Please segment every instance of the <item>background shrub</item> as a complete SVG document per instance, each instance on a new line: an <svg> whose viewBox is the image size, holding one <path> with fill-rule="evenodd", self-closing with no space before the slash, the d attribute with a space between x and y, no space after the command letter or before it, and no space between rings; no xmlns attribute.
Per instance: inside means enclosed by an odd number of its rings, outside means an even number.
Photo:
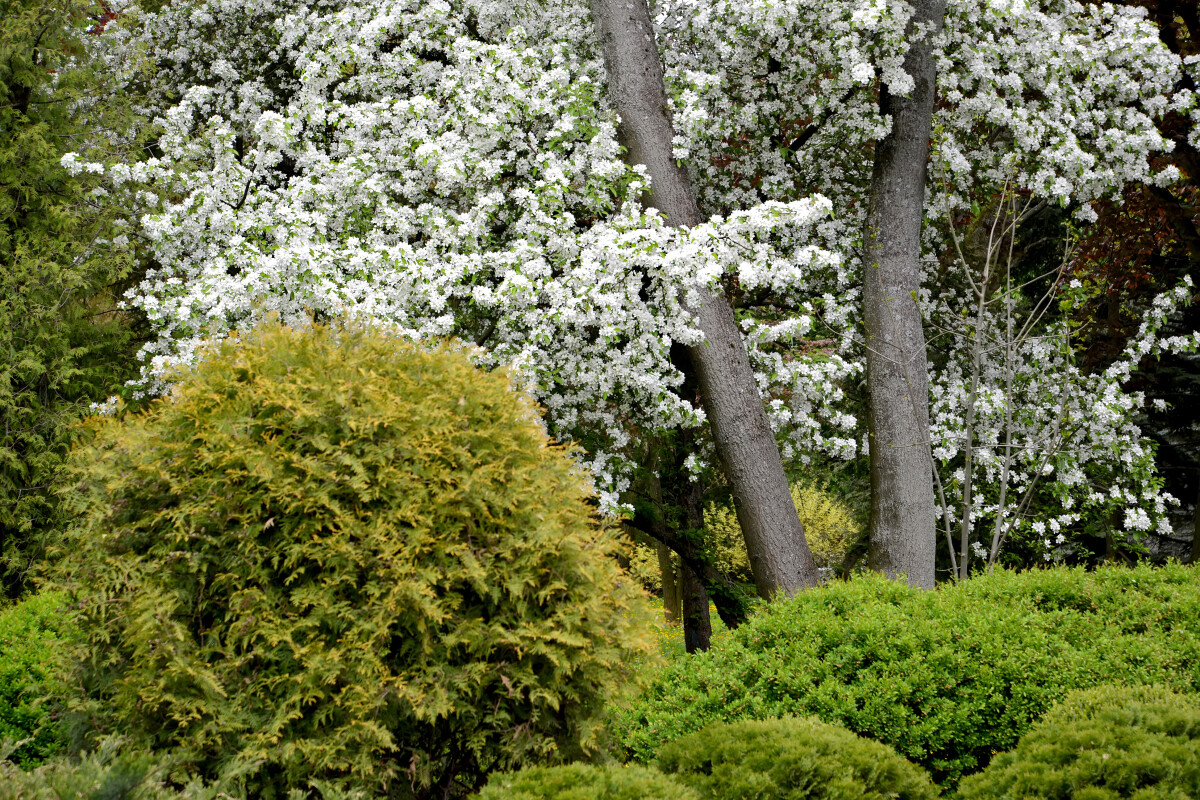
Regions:
<svg viewBox="0 0 1200 800"><path fill-rule="evenodd" d="M842 564L848 552L861 536L862 531L851 509L836 496L817 483L803 481L791 483L791 494L815 560L819 567L835 569ZM753 583L745 542L732 505L712 503L705 510L706 531L716 566L736 580L749 584ZM630 572L650 591L661 592L661 574L657 554L653 546L639 542L634 544L630 558Z"/></svg>
<svg viewBox="0 0 1200 800"><path fill-rule="evenodd" d="M1071 690L1116 681L1129 684L1162 683L1185 689L1200 688L1200 575L1194 568L1175 565L1162 568L1053 569L1016 574L1001 571L933 592L916 591L874 575L831 584L764 608L709 652L683 658L659 674L647 691L616 720L616 732L630 759L652 761L662 744L717 722L811 714L893 747L903 756L927 769L942 786L953 786L961 775L984 767L994 752L1010 749L1043 713Z"/></svg>
<svg viewBox="0 0 1200 800"><path fill-rule="evenodd" d="M846 729L808 717L711 725L696 733L663 746L656 764L663 771L698 789L703 797L716 800L933 800L938 794L926 773L899 756L891 747L857 736Z"/></svg>
<svg viewBox="0 0 1200 800"><path fill-rule="evenodd" d="M66 644L74 635L64 608L65 596L56 592L29 596L15 604L0 608L0 745L6 741L15 748L6 756L19 766L29 767L62 749L64 738L52 715L54 700L62 695L60 674Z"/></svg>
<svg viewBox="0 0 1200 800"><path fill-rule="evenodd" d="M486 771L576 755L596 744L605 702L630 679L627 669L650 644L647 601L611 558L618 541L592 516L582 475L566 450L549 444L533 410L499 373L481 373L459 352L423 349L366 329L298 331L269 324L213 348L170 394L142 413L93 422L94 441L75 455L79 525L71 531L62 566L64 583L76 594L85 638L80 676L100 731L128 733L153 750L165 750L206 779L241 773L251 796L326 784L406 796L452 796L481 784Z"/></svg>
<svg viewBox="0 0 1200 800"><path fill-rule="evenodd" d="M528 768L515 773L494 775L479 796L479 800L699 800L700 796L687 786L653 769L638 765L610 765L601 767L583 764L573 764L564 766Z"/></svg>
<svg viewBox="0 0 1200 800"><path fill-rule="evenodd" d="M119 740L111 739L105 741L95 752L83 754L79 759L54 758L29 771L20 770L4 758L12 754L0 745L0 800L186 800L207 800L216 796L216 792L196 785L181 792L164 787L160 780L165 770L146 753L123 752Z"/></svg>
<svg viewBox="0 0 1200 800"><path fill-rule="evenodd" d="M850 509L837 498L815 482L803 481L791 483L791 495L815 561L819 567L832 568L840 565L851 547L861 534L861 530ZM717 564L728 573L746 582L753 582L743 535L737 520L735 508L728 504L712 504L705 510L705 521Z"/></svg>
<svg viewBox="0 0 1200 800"><path fill-rule="evenodd" d="M1140 800L1170 800L1200 797L1200 700L1193 696L1184 696L1163 688L1111 686L1072 694L1022 737L1016 749L998 756L986 770L963 781L959 795L963 800L1069 798L1101 800L1136 797Z"/></svg>
<svg viewBox="0 0 1200 800"><path fill-rule="evenodd" d="M116 90L117 74L87 46L101 5L95 0L0 0L0 419L0 596L18 597L30 588L29 578L44 557L46 543L57 535L61 522L56 492L70 446L71 426L94 402L120 390L124 381L136 375L137 333L129 315L115 308L121 282L131 278L134 265L130 248L109 244L121 233L115 221L131 211L98 192L103 180L90 172L72 176L60 162L66 152L79 152L82 160L111 161L123 147L139 149L127 100Z"/></svg>

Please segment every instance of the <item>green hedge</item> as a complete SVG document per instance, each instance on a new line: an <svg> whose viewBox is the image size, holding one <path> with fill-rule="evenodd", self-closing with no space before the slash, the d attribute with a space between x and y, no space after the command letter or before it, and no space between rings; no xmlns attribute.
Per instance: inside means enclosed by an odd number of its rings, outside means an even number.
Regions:
<svg viewBox="0 0 1200 800"><path fill-rule="evenodd" d="M958 796L963 800L1052 800L1060 797L1081 800L1117 800L1130 797L1139 800L1177 800L1200 797L1200 699L1161 688L1116 686L1084 691L1069 696L1021 739L1015 750L998 755L987 769L964 780Z"/></svg>
<svg viewBox="0 0 1200 800"><path fill-rule="evenodd" d="M28 597L20 602L0 609L0 744L25 742L8 757L22 767L29 767L59 751L63 744L63 737L51 716L50 702L58 691L58 676L56 672L64 656L63 639L72 637L72 627L64 610L65 596L57 593L44 593Z"/></svg>
<svg viewBox="0 0 1200 800"><path fill-rule="evenodd" d="M717 722L810 714L894 747L903 756L929 770L943 787L986 765L994 753L1010 749L1043 713L1071 690L1116 681L1130 684L1163 683L1186 689L1200 688L1200 571L1177 564L1163 568L1052 569L1015 574L1002 571L927 593L872 576L836 583L766 607L713 650L684 658L662 672L639 700L618 715L614 732L631 760L652 761L662 744Z"/></svg>
<svg viewBox="0 0 1200 800"><path fill-rule="evenodd" d="M661 750L656 764L662 771L699 790L706 800L933 800L938 794L927 773L900 757L891 747L857 736L846 729L808 717L709 725L703 731L667 744Z"/></svg>
<svg viewBox="0 0 1200 800"><path fill-rule="evenodd" d="M479 796L479 800L700 800L700 795L688 787L657 771L640 765L620 766L616 765L594 766L580 763L555 767L534 767L511 773L494 775Z"/></svg>

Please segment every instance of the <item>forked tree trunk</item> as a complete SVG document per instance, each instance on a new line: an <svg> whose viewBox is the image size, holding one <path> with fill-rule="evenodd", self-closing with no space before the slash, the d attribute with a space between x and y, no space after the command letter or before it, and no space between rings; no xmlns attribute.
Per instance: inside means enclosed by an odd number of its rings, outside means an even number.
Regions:
<svg viewBox="0 0 1200 800"><path fill-rule="evenodd" d="M881 111L892 117L892 130L876 147L869 208L864 239L864 315L866 341L871 497L869 565L893 577L904 574L911 585L926 588L934 587L936 535L929 430L927 357L917 296L920 286L921 232L934 99L936 91L936 69L929 37L911 41L903 67L916 83L908 97L894 95L885 87L881 93ZM934 33L942 30L946 0L914 0L914 23L926 23ZM915 38L915 24L908 31Z"/></svg>
<svg viewBox="0 0 1200 800"><path fill-rule="evenodd" d="M703 405L710 423L716 448L731 484L739 522L745 537L750 563L758 592L766 599L779 592L789 595L818 583L818 574L791 498L775 441L732 310L722 296L701 290L698 305L688 305L706 339L688 352L699 382ZM590 0L593 18L601 40L608 77L608 94L621 118L619 133L629 162L646 165L653 185L648 204L660 210L672 226L689 227L701 221L698 206L686 172L677 165L672 152L673 129L666 98L661 65L646 0Z"/></svg>

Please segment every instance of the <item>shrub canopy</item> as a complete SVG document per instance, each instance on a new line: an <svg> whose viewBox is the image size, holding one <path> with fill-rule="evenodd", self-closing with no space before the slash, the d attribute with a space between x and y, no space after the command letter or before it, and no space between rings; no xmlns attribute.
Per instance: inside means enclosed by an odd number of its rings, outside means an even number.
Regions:
<svg viewBox="0 0 1200 800"><path fill-rule="evenodd" d="M816 564L821 568L834 569L841 566L849 550L861 536L860 527L849 507L834 494L817 482L792 482L790 489L792 499L804 528L804 533ZM731 503L709 505L705 512L705 519L716 564L725 572L747 582L753 582L743 534L737 520L736 511Z"/></svg>
<svg viewBox="0 0 1200 800"><path fill-rule="evenodd" d="M616 719L616 733L630 759L652 761L663 744L717 722L810 714L894 747L901 755L927 768L944 787L987 764L993 753L1009 749L1051 705L1072 690L1117 680L1130 684L1161 683L1185 689L1200 688L1200 574L1192 567L1174 565L1163 568L1052 569L1017 574L1001 571L933 592L921 592L873 575L836 583L766 607L709 652L687 656L663 671L643 695Z"/></svg>
<svg viewBox="0 0 1200 800"><path fill-rule="evenodd" d="M584 764L572 764L564 766L528 768L515 773L495 775L481 793L478 800L700 800L700 795L688 787L653 769L639 765L618 765L596 766Z"/></svg>
<svg viewBox="0 0 1200 800"><path fill-rule="evenodd" d="M52 702L63 691L59 674L68 644L76 635L64 608L65 596L56 592L28 596L17 604L0 608L0 747L7 741L14 749L7 757L18 766L29 767L58 751L63 746L63 737L52 716Z"/></svg>
<svg viewBox="0 0 1200 800"><path fill-rule="evenodd" d="M1015 750L999 755L984 772L964 779L959 795L964 800L1050 800L1058 798L1080 798L1084 800L1116 800L1135 797L1139 800L1171 800L1200 797L1200 698L1157 687L1108 686L1072 694L1023 737Z"/></svg>
<svg viewBox="0 0 1200 800"><path fill-rule="evenodd" d="M932 800L938 795L927 773L900 757L891 747L858 736L840 726L830 725L811 718L792 718L710 725L700 732L664 745L656 763L662 771L699 790L703 797L713 800Z"/></svg>
<svg viewBox="0 0 1200 800"><path fill-rule="evenodd" d="M592 516L584 478L566 449L549 444L532 408L501 373L483 374L461 353L406 344L375 330L316 328L308 333L268 324L213 348L146 412L93 422L94 438L74 455L79 523L70 533L61 578L78 599L85 638L81 670L92 714L107 730L133 734L209 778L241 774L251 795L325 782L403 796L452 795L479 786L487 771L572 756L596 745L605 702L629 680L628 667L649 645L646 600L611 558L619 542Z"/></svg>

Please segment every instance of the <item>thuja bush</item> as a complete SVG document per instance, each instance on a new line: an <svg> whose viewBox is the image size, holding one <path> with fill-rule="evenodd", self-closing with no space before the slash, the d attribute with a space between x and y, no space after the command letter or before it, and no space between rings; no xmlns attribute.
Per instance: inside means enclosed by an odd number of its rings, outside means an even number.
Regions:
<svg viewBox="0 0 1200 800"><path fill-rule="evenodd" d="M19 770L13 762L4 760L9 748L0 743L0 800L218 800L234 800L230 795L220 793L218 789L197 784L174 789L164 784L165 766L144 752L135 752L123 747L119 739L109 738L92 752L84 753L75 758L57 757L28 770Z"/></svg>
<svg viewBox="0 0 1200 800"><path fill-rule="evenodd" d="M656 764L661 770L698 790L704 798L715 800L933 800L938 794L927 773L904 759L890 747L855 735L846 729L810 718L790 718L709 725L702 731L667 744L661 750Z"/></svg>
<svg viewBox="0 0 1200 800"><path fill-rule="evenodd" d="M1070 691L1115 681L1131 684L1163 683L1187 690L1200 688L1200 571L1175 564L1164 568L1053 569L1016 574L1001 571L927 593L871 575L835 583L766 607L709 652L685 657L660 673L643 695L615 719L615 731L630 759L653 761L662 744L717 722L810 714L894 747L901 755L926 768L945 788L986 765L994 753L1010 749L1046 710Z"/></svg>
<svg viewBox="0 0 1200 800"><path fill-rule="evenodd" d="M587 764L572 764L563 766L527 768L514 773L494 775L479 796L479 800L701 800L700 795L685 785L653 769L638 765L617 765L595 766Z"/></svg>
<svg viewBox="0 0 1200 800"><path fill-rule="evenodd" d="M17 603L0 609L0 748L6 741L13 747L6 757L21 767L29 767L62 749L64 736L54 717L55 705L65 691L59 674L67 645L74 635L73 628L63 609L65 597L54 592L29 596Z"/></svg>
<svg viewBox="0 0 1200 800"><path fill-rule="evenodd" d="M452 797L480 786L487 771L576 756L598 745L605 702L631 680L626 667L650 646L645 598L616 565L617 537L593 518L584 478L567 449L550 444L533 410L502 373L483 374L461 353L406 344L375 330L317 328L304 332L269 324L210 349L192 370L176 375L175 389L143 412L94 421L91 442L74 455L78 524L69 534L61 565L63 585L73 593L85 638L79 676L98 730L128 734L154 750L163 750L204 779L237 776L248 795L263 796L312 785L406 797Z"/></svg>
<svg viewBox="0 0 1200 800"><path fill-rule="evenodd" d="M1139 800L1170 800L1200 797L1200 699L1157 687L1110 686L1072 694L1024 736L1014 750L999 755L984 772L964 779L959 795L964 800L1048 800L1052 798L1085 798L1089 800L1112 800L1135 797Z"/></svg>

